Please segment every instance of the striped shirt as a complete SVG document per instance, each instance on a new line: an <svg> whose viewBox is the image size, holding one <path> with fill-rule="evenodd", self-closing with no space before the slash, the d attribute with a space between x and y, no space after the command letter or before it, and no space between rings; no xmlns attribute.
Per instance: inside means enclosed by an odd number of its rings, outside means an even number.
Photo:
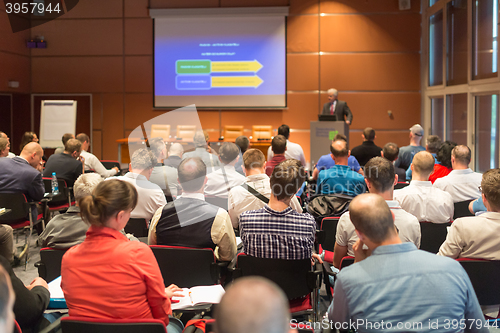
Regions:
<svg viewBox="0 0 500 333"><path fill-rule="evenodd" d="M267 205L258 210L253 210L245 212L240 215L240 234L245 254L261 258L267 258L293 260L298 260L307 258L311 259L315 235L316 223L313 217L309 213L302 214L298 213L290 207L280 212L273 210Z"/></svg>

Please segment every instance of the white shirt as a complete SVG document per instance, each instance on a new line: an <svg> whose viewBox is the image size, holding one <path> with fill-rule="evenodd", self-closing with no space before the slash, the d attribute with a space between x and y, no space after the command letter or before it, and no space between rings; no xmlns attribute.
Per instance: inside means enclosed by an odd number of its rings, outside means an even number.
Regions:
<svg viewBox="0 0 500 333"><path fill-rule="evenodd" d="M438 255L454 258L477 258L489 260L500 260L500 239L498 236L500 233L500 213L494 212L486 212L478 216L460 218L454 221L449 229L446 240L441 246L439 250Z"/></svg>
<svg viewBox="0 0 500 333"><path fill-rule="evenodd" d="M206 196L214 196L222 198L228 198L228 189L241 185L245 182L245 177L236 171L234 166L228 165L224 165L224 167L208 174L207 175L207 183L204 190Z"/></svg>
<svg viewBox="0 0 500 333"><path fill-rule="evenodd" d="M476 199L482 195L478 188L481 184L482 174L475 172L469 168L462 170L453 170L446 176L438 179L434 182L433 186L450 193L453 199L454 203L469 200Z"/></svg>
<svg viewBox="0 0 500 333"><path fill-rule="evenodd" d="M15 157L16 155L13 153L11 152L10 151L6 157L11 158Z"/></svg>
<svg viewBox="0 0 500 333"><path fill-rule="evenodd" d="M300 161L304 167L306 166L306 162L304 154L302 147L298 144L291 142L288 139L287 142L285 154L285 158L288 159L295 159ZM267 161L270 161L274 155L273 150L272 152L272 147L268 147L267 157Z"/></svg>
<svg viewBox="0 0 500 333"><path fill-rule="evenodd" d="M138 193L138 201L136 206L131 213L131 218L144 218L148 221L152 218L155 212L166 204L166 199L163 192L159 186L149 181L144 175L128 172L126 175L113 178L131 183L135 187Z"/></svg>
<svg viewBox="0 0 500 333"><path fill-rule="evenodd" d="M228 211L233 227L237 229L239 224L239 217L244 211L255 210L265 207L265 203L241 186L232 187L229 193L228 204ZM245 182L246 184L254 189L265 197L269 199L271 195L270 178L265 174L258 174L246 177ZM290 207L299 213L302 213L302 209L296 195L291 199Z"/></svg>
<svg viewBox="0 0 500 333"><path fill-rule="evenodd" d="M106 169L95 155L84 150L82 150L80 156L84 157L85 161L85 170L87 171L93 169L96 173L100 174L103 178L109 178L107 177L113 176L117 174L117 171L112 169L108 170Z"/></svg>
<svg viewBox="0 0 500 333"><path fill-rule="evenodd" d="M397 201L391 200L389 201L385 200L391 210L395 214L394 223L398 231L400 240L403 242L413 242L419 249L420 245L421 237L420 225L416 217L403 210ZM348 246L347 256L355 256L352 247L358 239L355 228L350 219L349 212L345 212L340 218L337 226L336 239L336 243L341 246Z"/></svg>
<svg viewBox="0 0 500 333"><path fill-rule="evenodd" d="M394 191L394 198L401 206L405 211L415 216L421 222L446 223L453 220L454 210L453 200L450 194L442 190L432 186L431 181L422 181L412 180L407 187Z"/></svg>

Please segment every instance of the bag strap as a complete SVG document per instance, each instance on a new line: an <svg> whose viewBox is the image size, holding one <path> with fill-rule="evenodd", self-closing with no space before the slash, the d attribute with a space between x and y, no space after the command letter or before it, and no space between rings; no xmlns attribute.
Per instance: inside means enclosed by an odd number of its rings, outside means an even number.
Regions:
<svg viewBox="0 0 500 333"><path fill-rule="evenodd" d="M268 198L264 196L252 187L245 183L241 185L241 186L253 195L266 204L270 203Z"/></svg>

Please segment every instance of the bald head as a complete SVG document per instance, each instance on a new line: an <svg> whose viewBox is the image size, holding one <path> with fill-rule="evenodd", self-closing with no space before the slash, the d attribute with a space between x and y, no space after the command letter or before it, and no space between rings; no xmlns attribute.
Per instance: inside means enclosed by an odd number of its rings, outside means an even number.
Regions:
<svg viewBox="0 0 500 333"><path fill-rule="evenodd" d="M285 295L281 289L269 280L259 277L248 277L239 279L231 286L227 290L215 312L216 324L216 333L285 333L290 331L290 318L289 305Z"/></svg>
<svg viewBox="0 0 500 333"><path fill-rule="evenodd" d="M183 191L188 192L196 192L202 190L206 177L206 166L202 160L198 157L192 157L184 160L179 164L178 169L178 175L179 181Z"/></svg>
<svg viewBox="0 0 500 333"><path fill-rule="evenodd" d="M393 236L395 228L392 214L385 200L380 195L368 193L359 195L354 198L349 206L350 219L357 230L361 232L375 244L379 244Z"/></svg>
<svg viewBox="0 0 500 333"><path fill-rule="evenodd" d="M30 142L24 146L22 151L21 152L20 156L27 160L30 165L35 168L38 168L43 155L43 150L41 146L37 143L35 142Z"/></svg>
<svg viewBox="0 0 500 333"><path fill-rule="evenodd" d="M428 179L428 178L434 169L435 160L431 153L425 151L421 151L414 155L412 163L413 167L412 168L412 172L417 175L424 178Z"/></svg>
<svg viewBox="0 0 500 333"><path fill-rule="evenodd" d="M169 152L169 156L177 156L181 157L184 151L182 145L179 143L173 143L170 147Z"/></svg>
<svg viewBox="0 0 500 333"><path fill-rule="evenodd" d="M0 138L4 138L7 139L8 138L6 134L5 133L0 131Z"/></svg>
<svg viewBox="0 0 500 333"><path fill-rule="evenodd" d="M467 146L463 145L459 145L455 147L454 147L451 154L452 159L452 165L453 169L464 169L468 168L468 166L471 160L471 151Z"/></svg>

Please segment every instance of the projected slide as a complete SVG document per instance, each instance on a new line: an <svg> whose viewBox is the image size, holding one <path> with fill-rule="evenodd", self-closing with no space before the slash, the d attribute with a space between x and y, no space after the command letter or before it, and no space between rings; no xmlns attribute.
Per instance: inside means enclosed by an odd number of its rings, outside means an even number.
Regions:
<svg viewBox="0 0 500 333"><path fill-rule="evenodd" d="M155 107L175 107L194 104L198 107L284 107L286 89L285 30L283 17L231 17L199 18L168 19L155 18Z"/></svg>

